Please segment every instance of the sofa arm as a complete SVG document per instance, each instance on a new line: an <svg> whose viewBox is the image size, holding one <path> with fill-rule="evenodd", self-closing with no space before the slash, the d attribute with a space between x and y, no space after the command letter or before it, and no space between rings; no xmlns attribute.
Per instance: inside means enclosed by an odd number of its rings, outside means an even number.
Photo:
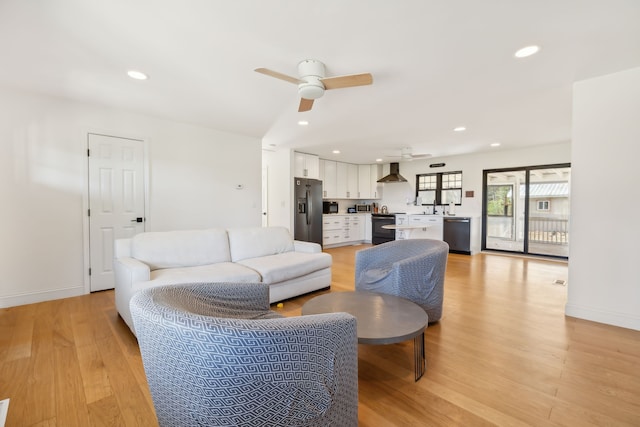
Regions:
<svg viewBox="0 0 640 427"><path fill-rule="evenodd" d="M133 283L150 280L150 267L146 264L136 259L128 257L114 258L114 266L116 287L123 285L131 287Z"/></svg>
<svg viewBox="0 0 640 427"><path fill-rule="evenodd" d="M294 248L295 252L310 253L318 253L322 252L322 246L317 243L294 240Z"/></svg>

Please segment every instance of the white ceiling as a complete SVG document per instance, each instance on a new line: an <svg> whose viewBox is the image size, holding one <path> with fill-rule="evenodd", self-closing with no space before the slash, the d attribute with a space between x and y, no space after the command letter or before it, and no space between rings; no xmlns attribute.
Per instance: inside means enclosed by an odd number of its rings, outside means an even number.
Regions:
<svg viewBox="0 0 640 427"><path fill-rule="evenodd" d="M377 158L400 153L402 147L411 146L414 152L440 156L489 150L490 142L501 142L500 150L570 140L571 131L571 96L572 82L640 66L640 1L636 0L347 0L0 0L0 85L101 104L262 138L263 146L292 147L302 151L356 163L372 163ZM296 63L309 57L326 63L328 76L367 72L373 73L374 85L328 91L308 113L299 113L296 86L252 71L259 66L296 76ZM533 44L541 45L539 54L523 59L514 59L516 49ZM148 81L135 81L125 76L128 69L138 69L151 75ZM311 122L305 128L296 124L299 118ZM452 132L459 124L467 127L467 132ZM339 157L331 153L333 149L341 150Z"/></svg>

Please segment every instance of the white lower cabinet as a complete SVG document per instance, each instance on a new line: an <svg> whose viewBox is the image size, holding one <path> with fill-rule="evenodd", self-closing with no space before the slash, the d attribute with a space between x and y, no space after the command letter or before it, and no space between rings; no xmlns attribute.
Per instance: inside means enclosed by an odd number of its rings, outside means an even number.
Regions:
<svg viewBox="0 0 640 427"><path fill-rule="evenodd" d="M329 246L337 244L342 241L342 227L343 229L342 215L323 215L323 246Z"/></svg>
<svg viewBox="0 0 640 427"><path fill-rule="evenodd" d="M425 225L425 228L417 228L409 230L409 236L406 238L415 239L430 239L443 240L443 217L434 215L408 215L408 225L413 226Z"/></svg>
<svg viewBox="0 0 640 427"><path fill-rule="evenodd" d="M371 243L372 241L372 221L371 214L366 214L363 216L364 226L364 239L365 243Z"/></svg>
<svg viewBox="0 0 640 427"><path fill-rule="evenodd" d="M362 243L365 239L365 219L366 215L362 214L330 214L328 215L323 215L323 247Z"/></svg>

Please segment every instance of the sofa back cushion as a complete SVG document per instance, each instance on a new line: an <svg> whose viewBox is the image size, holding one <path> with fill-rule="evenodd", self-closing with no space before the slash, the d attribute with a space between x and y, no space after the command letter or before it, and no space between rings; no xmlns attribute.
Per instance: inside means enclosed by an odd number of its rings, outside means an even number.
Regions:
<svg viewBox="0 0 640 427"><path fill-rule="evenodd" d="M287 228L283 227L249 227L245 228L232 228L227 230L229 238L229 243L232 262L237 262L246 259L259 257L294 251L294 245L293 240Z"/></svg>
<svg viewBox="0 0 640 427"><path fill-rule="evenodd" d="M204 265L231 261L227 234L224 229L208 229L206 230L188 230L157 232L149 232L138 234L132 238L131 247L131 256L147 264L153 270L167 268L186 267Z"/></svg>

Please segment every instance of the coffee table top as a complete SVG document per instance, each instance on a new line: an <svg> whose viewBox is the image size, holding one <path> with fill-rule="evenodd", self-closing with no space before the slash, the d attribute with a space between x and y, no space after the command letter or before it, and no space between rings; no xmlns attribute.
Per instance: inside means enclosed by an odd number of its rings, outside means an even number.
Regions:
<svg viewBox="0 0 640 427"><path fill-rule="evenodd" d="M358 342L362 344L390 344L404 341L415 337L424 332L428 322L428 317L425 311L418 305L406 299L386 294L363 291L353 292L333 292L313 298L302 306L302 315L306 315L339 312L346 312L356 317Z"/></svg>

